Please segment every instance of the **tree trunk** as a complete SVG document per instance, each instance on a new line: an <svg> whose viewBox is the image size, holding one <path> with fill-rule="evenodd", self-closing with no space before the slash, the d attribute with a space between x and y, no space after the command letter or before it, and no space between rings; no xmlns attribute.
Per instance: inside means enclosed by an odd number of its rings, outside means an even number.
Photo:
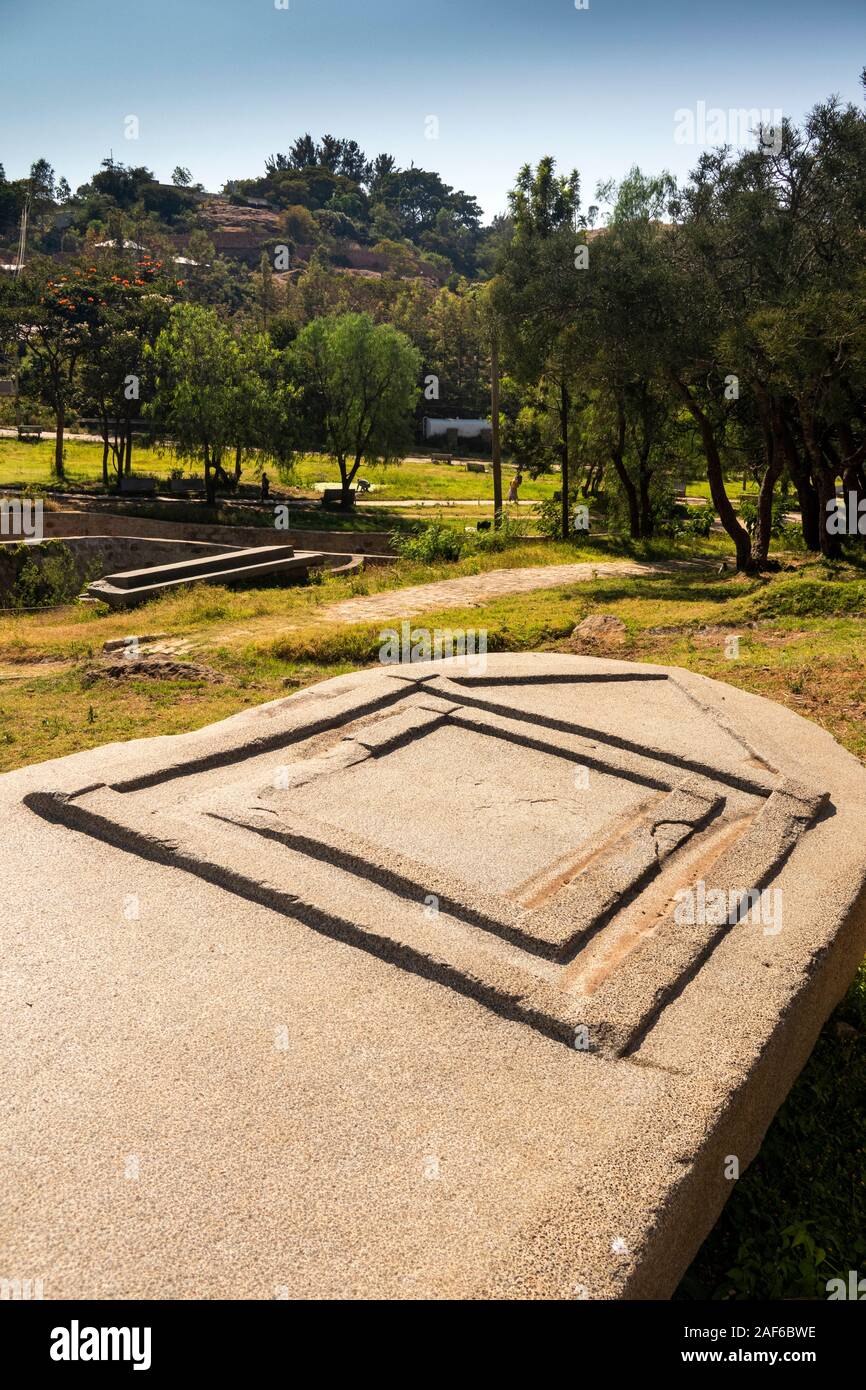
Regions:
<svg viewBox="0 0 866 1390"><path fill-rule="evenodd" d="M849 536L862 535L860 528L861 515L860 504L866 496L866 475L864 475L864 459L866 459L866 440L858 446L849 425L841 424L838 431L843 452L841 467L846 515L847 531Z"/></svg>
<svg viewBox="0 0 866 1390"><path fill-rule="evenodd" d="M239 443L236 447L235 452L234 477L236 485L238 484L241 476L242 466L242 447Z"/></svg>
<svg viewBox="0 0 866 1390"><path fill-rule="evenodd" d="M226 491L230 492L234 490L234 480L226 471L222 463L221 450L219 456L215 457L213 466L215 477L215 488L221 487Z"/></svg>
<svg viewBox="0 0 866 1390"><path fill-rule="evenodd" d="M790 426L785 416L783 407L776 405L773 416L773 427L776 451L783 457L798 497L801 515L801 527L806 548L812 552L820 552L820 525L818 497L807 468L801 460Z"/></svg>
<svg viewBox="0 0 866 1390"><path fill-rule="evenodd" d="M708 480L713 504L725 529L734 543L737 571L750 572L755 568L751 552L751 542L748 532L743 526L726 492L721 461L710 420L694 399L688 387L673 373L671 380L698 425L707 464Z"/></svg>
<svg viewBox="0 0 866 1390"><path fill-rule="evenodd" d="M566 384L562 381L560 387L561 464L561 531L563 540L568 540L570 535L569 488L569 448L568 429L569 393Z"/></svg>
<svg viewBox="0 0 866 1390"><path fill-rule="evenodd" d="M752 558L757 568L763 568L767 562L771 540L772 526L772 511L775 485L784 468L784 456L777 446L773 424L773 408L769 394L762 382L756 380L754 384L764 442L764 468L759 488L756 523L752 541ZM744 492L746 474L744 469Z"/></svg>
<svg viewBox="0 0 866 1390"><path fill-rule="evenodd" d="M131 425L127 422L126 431L124 463L124 472L127 476L131 474L132 448L132 432Z"/></svg>
<svg viewBox="0 0 866 1390"><path fill-rule="evenodd" d="M801 514L801 526L805 544L810 552L819 552L821 547L820 536L820 511L818 494L810 478L806 476L802 482L795 480L795 487L797 491Z"/></svg>
<svg viewBox="0 0 866 1390"><path fill-rule="evenodd" d="M216 475L214 471L209 448L205 444L204 451L205 487L205 497L206 505L211 507L215 506L216 498Z"/></svg>
<svg viewBox="0 0 866 1390"><path fill-rule="evenodd" d="M628 472L625 462L626 419L624 409L618 400L617 405L617 437L610 450L612 462L626 497L629 515L629 526L631 539L636 540L641 539L641 516L637 490Z"/></svg>
<svg viewBox="0 0 866 1390"><path fill-rule="evenodd" d="M603 480L603 473L604 469L603 460L589 465L583 489L583 495L588 498L598 496L600 487Z"/></svg>
<svg viewBox="0 0 866 1390"><path fill-rule="evenodd" d="M835 477L827 469L822 467L816 478L818 498L818 508L820 520L820 541L821 553L828 558L835 559L841 555L841 540L838 534L831 533L828 526L829 518L833 516L837 508Z"/></svg>
<svg viewBox="0 0 866 1390"><path fill-rule="evenodd" d="M109 472L108 468L109 442L108 428L106 424L103 428L103 442L102 471L103 487L107 492L109 485Z"/></svg>
<svg viewBox="0 0 866 1390"><path fill-rule="evenodd" d="M835 469L827 465L818 443L813 416L809 407L801 404L800 415L804 442L818 499L819 537L821 553L828 558L835 559L841 555L841 541L839 535L831 532L828 523L836 508L836 476Z"/></svg>
<svg viewBox="0 0 866 1390"><path fill-rule="evenodd" d="M640 517L641 537L646 538L651 538L654 530L654 520L650 492L651 473L646 470L645 464L642 460L639 475L640 497Z"/></svg>
<svg viewBox="0 0 866 1390"><path fill-rule="evenodd" d="M64 461L63 457L64 447L65 404L61 397L56 406L56 428L54 468L56 479L64 480Z"/></svg>
<svg viewBox="0 0 866 1390"><path fill-rule="evenodd" d="M491 444L494 496L494 528L500 528L502 521L503 501L502 490L499 388L499 350L497 329L494 325L491 341L491 417L492 433Z"/></svg>
<svg viewBox="0 0 866 1390"><path fill-rule="evenodd" d="M772 526L772 508L775 484L781 474L783 467L783 461L774 450L772 459L765 471L760 485L757 512L757 518L752 545L752 558L756 567L761 568L766 564L770 547Z"/></svg>
<svg viewBox="0 0 866 1390"><path fill-rule="evenodd" d="M345 456L338 456L337 460L341 479L341 496L340 505L342 509L351 510L351 483L358 469L360 460L356 460L350 472L347 465Z"/></svg>
<svg viewBox="0 0 866 1390"><path fill-rule="evenodd" d="M844 468L843 479L844 503L846 515L846 528L849 536L861 535L865 534L860 530L861 515L860 504L866 496L866 480L860 467L856 465Z"/></svg>
<svg viewBox="0 0 866 1390"><path fill-rule="evenodd" d="M121 493L122 485L124 454L124 445L122 427L119 421L115 419L114 426L114 436L111 450L113 458L117 493Z"/></svg>

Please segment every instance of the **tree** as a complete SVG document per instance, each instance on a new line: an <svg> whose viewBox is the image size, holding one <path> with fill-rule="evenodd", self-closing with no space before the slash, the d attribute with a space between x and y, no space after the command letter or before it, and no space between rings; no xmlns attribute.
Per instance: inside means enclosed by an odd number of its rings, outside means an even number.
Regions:
<svg viewBox="0 0 866 1390"><path fill-rule="evenodd" d="M455 192L434 172L412 166L408 169L392 172L385 178L379 196L398 217L405 235L412 236L435 227L437 215L442 208L452 209L457 225L476 230L480 223L480 209L475 199L462 192Z"/></svg>
<svg viewBox="0 0 866 1390"><path fill-rule="evenodd" d="M170 438L178 457L202 461L204 468L206 503L214 506L218 480L229 481L223 465L224 454L238 444L238 395L242 374L242 361L238 343L213 310L196 305L174 305L168 324L159 334L152 349L155 391L148 410L160 435Z"/></svg>
<svg viewBox="0 0 866 1390"><path fill-rule="evenodd" d="M347 177L360 184L366 182L370 175L371 167L364 153L355 140L344 140L341 145L339 165L339 172Z"/></svg>
<svg viewBox="0 0 866 1390"><path fill-rule="evenodd" d="M477 416L484 413L489 403L489 368L491 345L491 321L495 313L487 290L480 294L469 291L465 281L461 283L457 291L442 288L434 298L427 317L429 349L428 365L438 378L438 408L443 414Z"/></svg>
<svg viewBox="0 0 866 1390"><path fill-rule="evenodd" d="M825 524L834 513L837 478L848 479L857 498L864 483L860 472L866 448L863 407L863 283L866 272L862 229L866 206L866 121L862 111L832 99L814 108L799 131L785 120L776 142L734 155L726 149L704 154L685 194L685 217L679 238L683 274L677 346L682 354L696 320L703 323L703 344L691 346L692 368L685 364L674 375L681 394L698 423L705 446L714 503L737 546L739 567L761 567L768 555L774 486L785 471L798 491L805 543L831 557L839 552L840 541ZM730 421L750 429L757 461L752 470L760 481L758 517L750 552L741 525L726 496L718 456L720 433ZM721 405L723 382L735 380L741 404L735 411Z"/></svg>
<svg viewBox="0 0 866 1390"><path fill-rule="evenodd" d="M17 287L19 332L25 352L25 380L54 413L56 422L54 472L58 479L64 478L64 439L66 418L78 392L77 370L89 329L98 319L100 295L95 282L99 275L95 266L77 266L58 276L52 261L39 258L29 264Z"/></svg>
<svg viewBox="0 0 866 1390"><path fill-rule="evenodd" d="M92 330L84 347L81 374L81 393L84 406L93 408L99 421L103 444L102 472L104 487L109 485L109 454L113 460L117 488L120 492L126 457L127 438L131 432L132 404L140 400L141 343L137 333L129 328L104 324Z"/></svg>
<svg viewBox="0 0 866 1390"><path fill-rule="evenodd" d="M307 133L294 141L290 149L289 166L300 169L315 166L319 163L317 148L311 134Z"/></svg>
<svg viewBox="0 0 866 1390"><path fill-rule="evenodd" d="M192 176L190 170L183 166L177 165L173 171L172 176L172 183L176 186L186 188L192 184Z"/></svg>
<svg viewBox="0 0 866 1390"><path fill-rule="evenodd" d="M130 208L140 198L143 187L156 182L153 172L143 166L126 166L110 157L102 161L99 171L92 178L90 187L97 193L109 198L119 207ZM87 193L87 185L83 190L79 190L79 196Z"/></svg>
<svg viewBox="0 0 866 1390"><path fill-rule="evenodd" d="M399 168L393 155L386 153L379 153L369 167L366 180L371 197L377 195L389 176Z"/></svg>
<svg viewBox="0 0 866 1390"><path fill-rule="evenodd" d="M731 421L725 394L725 372L717 357L716 346L719 324L718 300L705 276L699 274L688 256L681 256L679 238L671 242L675 259L668 306L657 337L658 349L663 358L672 388L695 423L705 458L706 469L712 503L734 545L738 571L754 570L751 539L727 493L723 455L725 434Z"/></svg>
<svg viewBox="0 0 866 1390"><path fill-rule="evenodd" d="M420 355L405 336L388 324L376 324L368 314L351 313L315 320L302 330L291 350L297 380L303 391L308 442L322 446L338 463L342 486L342 506L350 506L350 487L364 459L385 463L395 460L410 437L409 420L419 391Z"/></svg>
<svg viewBox="0 0 866 1390"><path fill-rule="evenodd" d="M543 239L564 228L575 228L580 202L580 182L577 170L572 170L569 175L556 176L555 161L551 156L544 156L535 170L528 164L523 165L518 173L514 188L509 194L509 204L517 235L524 237L534 236Z"/></svg>
<svg viewBox="0 0 866 1390"><path fill-rule="evenodd" d="M670 228L659 220L669 209L676 192L672 178L666 174L650 178L634 167L617 189L612 183L599 189L601 195L615 202L609 227L592 241L582 318L586 356L585 379L594 397L593 424L606 434L606 449L617 485L626 503L631 539L653 536L661 470L667 461L673 418L682 407L664 372L656 341L667 311L670 279L667 240Z"/></svg>
<svg viewBox="0 0 866 1390"><path fill-rule="evenodd" d="M235 440L235 478L239 479L243 457L252 458L259 473L266 462L274 463L282 481L290 481L299 430L299 390L291 379L292 354L275 346L267 335L246 333L239 340L239 375L232 411Z"/></svg>
<svg viewBox="0 0 866 1390"><path fill-rule="evenodd" d="M317 148L317 164L331 172L336 173L340 164L343 151L343 141L329 134L325 134Z"/></svg>
<svg viewBox="0 0 866 1390"><path fill-rule="evenodd" d="M129 279L104 270L87 283L98 295L98 311L87 327L81 351L79 386L83 408L94 410L99 421L103 444L103 481L107 487L109 480L109 454L113 462L118 491L124 473L131 472L133 424L140 416L146 388L147 343L154 340L168 318L171 302L171 290L161 272L161 266L146 255L137 267L138 274Z"/></svg>
<svg viewBox="0 0 866 1390"><path fill-rule="evenodd" d="M28 180L7 181L2 165L0 165L0 235L7 237L17 232L22 209L29 194Z"/></svg>
<svg viewBox="0 0 866 1390"><path fill-rule="evenodd" d="M557 178L554 160L549 156L542 159L534 172L528 164L521 169L509 200L514 223L514 235L502 251L492 300L503 327L503 343L515 373L524 383L544 380L556 396L559 421L559 447L561 474L560 529L563 540L570 536L570 460L569 437L573 386L582 352L577 328L586 291L586 271L578 268L577 247L584 244L579 206L579 179L576 171Z"/></svg>
<svg viewBox="0 0 866 1390"><path fill-rule="evenodd" d="M267 335L248 332L235 336L211 309L190 305L175 305L167 326L160 332L149 356L155 380L153 398L147 410L160 436L170 440L178 456L197 460L204 464L206 503L213 506L218 485L234 489L240 478L244 460L254 460L258 472L267 460L272 460L283 478L290 474L295 446L298 390L290 379L290 355L273 347ZM233 455L233 474L226 469L229 454Z"/></svg>
<svg viewBox="0 0 866 1390"><path fill-rule="evenodd" d="M56 194L54 169L46 159L40 158L31 165L29 185L31 201L31 216L33 223L40 231L44 229L46 221L53 211Z"/></svg>

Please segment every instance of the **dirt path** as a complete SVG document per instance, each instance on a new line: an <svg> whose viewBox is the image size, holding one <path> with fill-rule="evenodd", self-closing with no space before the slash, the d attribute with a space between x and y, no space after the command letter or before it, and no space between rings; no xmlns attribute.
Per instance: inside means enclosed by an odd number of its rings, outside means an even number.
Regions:
<svg viewBox="0 0 866 1390"><path fill-rule="evenodd" d="M657 572L667 567L638 562L619 561L599 564L586 563L502 569L344 600L320 609L318 616L322 621L352 624L407 618L419 613L450 607L476 607L496 598L609 576L633 576Z"/></svg>
<svg viewBox="0 0 866 1390"><path fill-rule="evenodd" d="M160 651L186 651L203 642L210 646L274 636L314 622L317 626L332 623L350 625L400 621L420 613L449 608L478 607L496 598L605 577L625 576L634 577L696 569L704 566L688 561L649 562L614 561L605 563L581 563L501 569L356 597L325 605L304 617L303 621L282 622L273 615L253 620L241 627L190 635L157 644Z"/></svg>

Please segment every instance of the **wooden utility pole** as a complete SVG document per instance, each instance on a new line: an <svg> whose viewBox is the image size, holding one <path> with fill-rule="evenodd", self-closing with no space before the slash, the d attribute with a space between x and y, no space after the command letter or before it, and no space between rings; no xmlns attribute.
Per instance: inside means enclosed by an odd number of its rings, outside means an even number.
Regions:
<svg viewBox="0 0 866 1390"><path fill-rule="evenodd" d="M503 509L501 460L499 390L499 353L498 326L495 315L491 314L491 389L492 461L494 488L494 525L497 529L501 526Z"/></svg>
<svg viewBox="0 0 866 1390"><path fill-rule="evenodd" d="M16 280L20 277L25 264L26 246L31 195L28 188L22 209L19 230L19 240L17 253L16 266L14 273ZM15 353L15 413L16 431L21 424L20 405L20 343L16 332ZM22 326L16 325L19 331Z"/></svg>

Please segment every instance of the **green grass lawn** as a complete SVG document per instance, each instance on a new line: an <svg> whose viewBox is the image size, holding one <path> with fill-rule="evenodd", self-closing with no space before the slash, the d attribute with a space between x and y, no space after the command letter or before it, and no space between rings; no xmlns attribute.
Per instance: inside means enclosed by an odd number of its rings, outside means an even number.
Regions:
<svg viewBox="0 0 866 1390"><path fill-rule="evenodd" d="M493 505L493 480L489 470L483 475L467 471L465 466L405 460L395 465L362 467L359 476L366 478L376 490L371 494L372 498L384 501L411 499L450 500L484 499ZM322 458L307 457L300 461L296 470L298 485L308 487L317 482L337 482L339 476L336 464ZM538 501L552 495L559 485L559 474L549 474L534 480L525 475L520 491L521 499ZM514 469L503 468L505 495Z"/></svg>
<svg viewBox="0 0 866 1390"><path fill-rule="evenodd" d="M0 486L19 483L35 487L45 487L56 483L53 470L54 462L54 436L44 436L40 443L21 443L16 439L0 437ZM65 446L66 484L86 486L102 480L102 445L67 439ZM155 475L167 479L173 468L182 467L171 453L161 453L155 449L133 446L133 468L135 473Z"/></svg>
<svg viewBox="0 0 866 1390"><path fill-rule="evenodd" d="M741 474L735 477L729 476L726 480L727 493L735 503L738 498L745 496L757 499L759 489L751 477L747 478L745 490L743 489ZM686 486L686 494L690 497L700 497L710 500L710 486L706 478L695 478L688 480Z"/></svg>
<svg viewBox="0 0 866 1390"><path fill-rule="evenodd" d="M375 488L370 497L383 501L422 499L440 501L483 500L493 505L493 480L489 472L482 475L451 464L411 461L392 465L363 467L361 473ZM46 487L56 481L53 474L54 439L46 437L40 443L28 444L9 438L0 438L0 486L18 483L33 487ZM67 439L65 450L66 483L86 487L99 482L102 476L102 445ZM133 471L137 474L149 474L166 480L174 468L180 468L188 475L202 475L202 467L178 460L173 452L135 444L133 452ZM320 456L301 455L286 485L309 491L318 483L339 483L339 471L335 462ZM534 481L525 475L520 497L536 501L551 495L558 487L558 475L546 475ZM255 482L253 467L247 464L242 477L243 482ZM280 488L274 469L268 469L274 488ZM506 492L513 470L504 469Z"/></svg>
<svg viewBox="0 0 866 1390"><path fill-rule="evenodd" d="M464 466L422 461L412 458L393 465L363 467L359 473L373 485L368 500L382 503L421 500L446 507L454 513L471 517L479 514L476 507L460 509L460 503L484 503L483 515L493 510L493 480L489 471L484 474L470 473ZM47 436L38 444L25 444L9 438L0 438L0 486L18 483L31 487L45 487L54 484L53 466L54 448L53 438ZM90 489L102 480L102 445L67 439L65 450L66 484ZM339 484L339 472L335 462L320 455L299 455L285 487L310 494L318 483ZM188 475L201 475L201 466L178 460L172 451L141 446L134 447L133 471L167 480L172 470L179 467ZM558 472L532 479L525 473L520 492L521 500L538 502L552 496L560 488ZM744 495L740 477L728 479L728 493L735 502L742 496L756 497L758 489L750 478ZM694 478L687 481L688 496L710 498L707 479ZM241 482L252 483L256 481L253 465L246 464ZM506 494L514 469L506 464L503 470L503 486ZM279 492L283 486L270 468L272 489Z"/></svg>

